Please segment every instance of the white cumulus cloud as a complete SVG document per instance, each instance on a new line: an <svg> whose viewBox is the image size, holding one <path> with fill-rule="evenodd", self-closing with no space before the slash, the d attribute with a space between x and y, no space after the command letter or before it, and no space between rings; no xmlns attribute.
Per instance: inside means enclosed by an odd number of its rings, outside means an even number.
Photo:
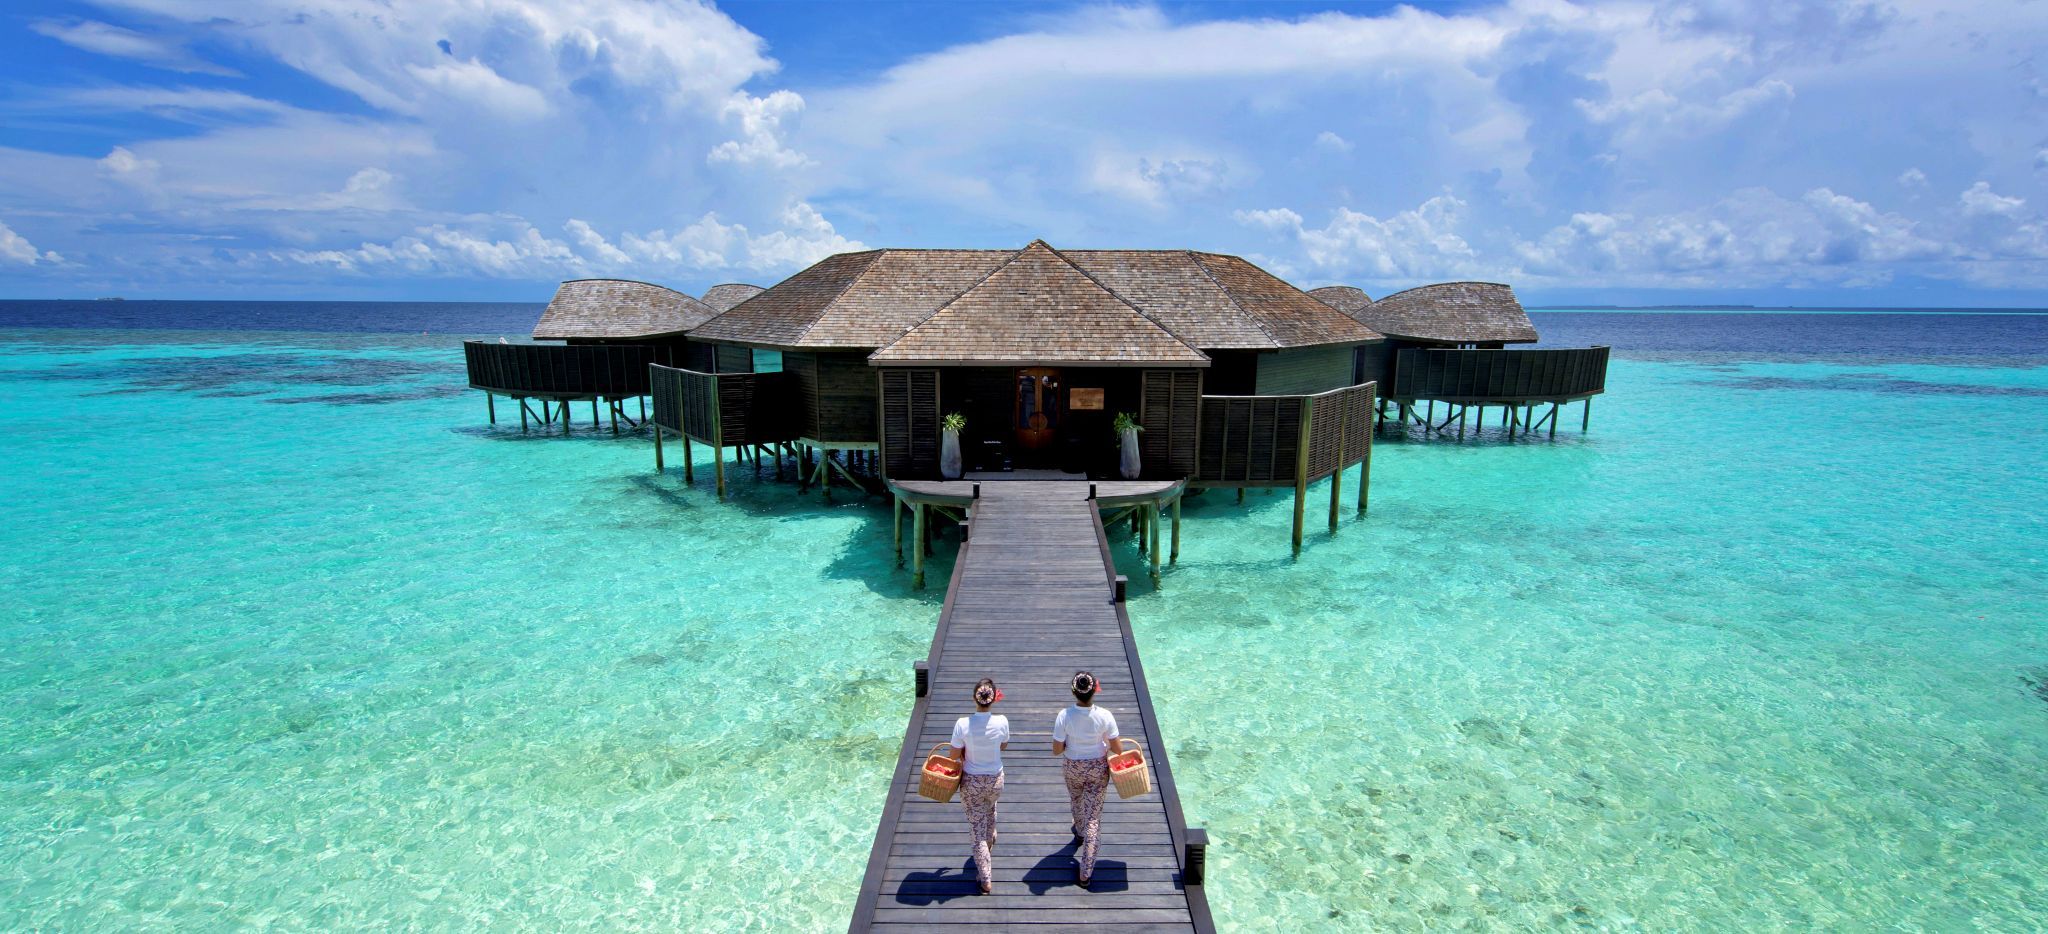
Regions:
<svg viewBox="0 0 2048 934"><path fill-rule="evenodd" d="M2020 212L2025 202L2023 198L2003 196L1991 190L1989 183L1980 180L1960 194L1959 200L1964 212L1971 215L1988 215L2013 216Z"/></svg>
<svg viewBox="0 0 2048 934"><path fill-rule="evenodd" d="M62 263L64 258L52 251L39 251L32 243L9 227L4 222L0 222L0 262L17 265L32 266L42 263Z"/></svg>
<svg viewBox="0 0 2048 934"><path fill-rule="evenodd" d="M1239 222L1292 236L1310 263L1327 274L1370 280L1407 279L1443 279L1470 275L1485 267L1479 254L1457 229L1465 218L1467 203L1453 195L1438 195L1413 208L1381 218L1342 207L1336 208L1329 222L1320 228L1306 227L1300 214L1285 208L1235 212Z"/></svg>
<svg viewBox="0 0 2048 934"><path fill-rule="evenodd" d="M786 90L778 90L764 97L756 97L743 92L735 92L721 108L721 115L728 120L737 122L741 138L720 143L707 154L707 161L714 163L759 164L779 168L791 168L807 164L809 160L802 154L784 147L781 137L782 123L801 112L805 103L800 95Z"/></svg>

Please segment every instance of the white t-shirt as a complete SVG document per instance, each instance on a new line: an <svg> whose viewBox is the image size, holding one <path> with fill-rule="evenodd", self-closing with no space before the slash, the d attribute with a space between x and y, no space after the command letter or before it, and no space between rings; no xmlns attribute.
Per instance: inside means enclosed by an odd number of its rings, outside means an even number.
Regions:
<svg viewBox="0 0 2048 934"><path fill-rule="evenodd" d="M1001 745L1009 741L1012 733L1005 715L978 712L958 719L953 730L951 742L955 749L965 751L964 773L974 775L993 775L1002 773Z"/></svg>
<svg viewBox="0 0 2048 934"><path fill-rule="evenodd" d="M1082 707L1075 705L1062 710L1056 717L1052 735L1054 740L1066 743L1064 758L1074 760L1104 758L1108 753L1108 741L1120 736L1114 715L1101 706Z"/></svg>

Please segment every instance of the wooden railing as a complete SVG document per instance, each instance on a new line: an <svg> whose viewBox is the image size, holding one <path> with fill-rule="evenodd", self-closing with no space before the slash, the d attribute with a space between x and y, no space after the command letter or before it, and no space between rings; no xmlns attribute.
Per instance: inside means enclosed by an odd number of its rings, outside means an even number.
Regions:
<svg viewBox="0 0 2048 934"><path fill-rule="evenodd" d="M1303 479L1311 483L1368 458L1376 384L1370 382L1317 394L1252 396L1202 396L1200 444L1195 483L1206 486L1287 486Z"/></svg>
<svg viewBox="0 0 2048 934"><path fill-rule="evenodd" d="M1457 403L1561 402L1603 393L1610 351L1606 346L1565 349L1483 349L1405 348L1397 351L1391 398L1401 400L1426 399Z"/></svg>
<svg viewBox="0 0 2048 934"><path fill-rule="evenodd" d="M624 398L649 394L648 365L678 363L682 348L672 345L648 344L509 344L469 340L463 343L470 388L516 396Z"/></svg>
<svg viewBox="0 0 2048 934"><path fill-rule="evenodd" d="M764 444L795 439L797 427L791 404L790 381L786 373L706 373L656 364L648 367L656 424L669 431L718 447Z"/></svg>
<svg viewBox="0 0 2048 934"><path fill-rule="evenodd" d="M1202 396L1199 453L1193 485L1213 487L1294 487L1293 548L1298 554L1302 543L1307 489L1310 484L1332 476L1329 527L1336 531L1342 494L1342 471L1361 463L1357 510L1367 509L1377 384L1368 382L1317 394L1257 396Z"/></svg>

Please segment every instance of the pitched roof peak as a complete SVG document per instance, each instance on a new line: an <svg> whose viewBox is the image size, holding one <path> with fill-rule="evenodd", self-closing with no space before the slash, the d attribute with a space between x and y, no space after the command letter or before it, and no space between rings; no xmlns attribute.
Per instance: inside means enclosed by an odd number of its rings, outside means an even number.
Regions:
<svg viewBox="0 0 2048 934"><path fill-rule="evenodd" d="M872 362L896 365L1007 365L1037 363L1080 365L1207 366L1207 356L1181 340L1044 241L1035 240L989 272L984 278L870 356Z"/></svg>

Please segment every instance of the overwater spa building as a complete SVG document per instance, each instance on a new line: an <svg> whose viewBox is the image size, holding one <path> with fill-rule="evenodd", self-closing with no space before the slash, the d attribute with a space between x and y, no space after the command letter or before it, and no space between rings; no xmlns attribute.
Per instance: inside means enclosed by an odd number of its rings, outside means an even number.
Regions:
<svg viewBox="0 0 2048 934"><path fill-rule="evenodd" d="M1140 424L1141 477L1212 487L1305 486L1369 459L1373 430L1386 413L1377 391L1386 386L1402 418L1424 402L1512 407L1521 426L1534 404L1589 398L1604 386L1606 350L1507 350L1537 336L1509 287L1479 282L1425 286L1374 302L1349 286L1304 292L1240 257L1186 250L1060 250L1036 240L1019 250L882 249L831 256L766 289L738 284L715 286L701 300L645 283L597 279L564 283L533 335L563 345L469 343L470 385L496 395L559 405L586 399L624 416L619 400L650 395L657 438L685 436L718 449L721 479L724 449L799 456L807 481L921 480L939 477L943 417L959 413L964 467L970 473L1118 476L1120 443L1111 421L1127 412Z"/></svg>

